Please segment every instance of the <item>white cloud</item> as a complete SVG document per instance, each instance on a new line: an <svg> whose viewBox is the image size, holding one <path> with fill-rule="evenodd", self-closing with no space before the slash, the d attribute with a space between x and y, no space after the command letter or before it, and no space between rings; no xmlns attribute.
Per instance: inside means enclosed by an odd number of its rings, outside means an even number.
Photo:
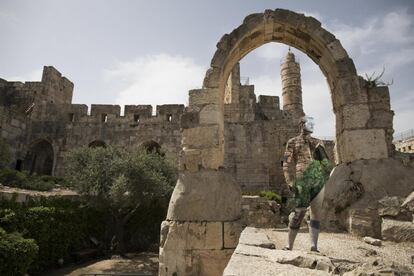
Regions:
<svg viewBox="0 0 414 276"><path fill-rule="evenodd" d="M16 25L21 22L20 21L19 17L13 12L4 10L0 10L0 22L2 22L2 24L9 25Z"/></svg>
<svg viewBox="0 0 414 276"><path fill-rule="evenodd" d="M385 66L388 73L394 72L402 66L414 62L414 23L412 15L408 14L407 10L396 10L385 15L369 19L360 27L342 24L337 22L332 24L330 29L341 42L350 55L360 66L361 73L370 72L381 70Z"/></svg>
<svg viewBox="0 0 414 276"><path fill-rule="evenodd" d="M182 104L187 102L189 90L201 87L203 78L205 73L205 69L197 64L190 58L165 54L159 54L136 59L130 62L120 62L110 69L106 70L104 75L105 79L108 83L117 82L121 89L117 97L116 102L122 105L127 104L167 104L177 103Z"/></svg>

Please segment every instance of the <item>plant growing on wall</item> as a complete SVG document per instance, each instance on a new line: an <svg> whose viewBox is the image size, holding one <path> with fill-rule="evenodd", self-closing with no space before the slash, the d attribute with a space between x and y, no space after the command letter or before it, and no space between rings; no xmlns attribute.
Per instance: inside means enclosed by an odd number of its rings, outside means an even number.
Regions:
<svg viewBox="0 0 414 276"><path fill-rule="evenodd" d="M86 147L73 150L69 153L67 171L73 185L80 193L88 198L88 202L93 205L109 207L111 214L115 223L114 227L115 229L111 244L114 252L123 255L125 251L124 231L128 222L142 205L148 204L155 199L170 196L176 180L176 170L172 164L163 156L155 152L149 152L144 149L139 149L128 151L114 147L107 147L87 148Z"/></svg>
<svg viewBox="0 0 414 276"><path fill-rule="evenodd" d="M381 86L389 86L393 84L393 80L390 82L385 82L382 80L380 79L382 78L384 73L385 73L385 69L384 67L382 71L380 74L376 75L376 74L374 71L371 75L365 74L367 83L368 83L368 88L371 88Z"/></svg>

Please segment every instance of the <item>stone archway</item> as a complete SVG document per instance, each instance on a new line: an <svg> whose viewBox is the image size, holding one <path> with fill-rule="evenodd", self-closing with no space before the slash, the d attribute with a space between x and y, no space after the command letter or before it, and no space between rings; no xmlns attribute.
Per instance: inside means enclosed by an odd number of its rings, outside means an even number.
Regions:
<svg viewBox="0 0 414 276"><path fill-rule="evenodd" d="M389 108L389 96L387 88L379 88L369 89L364 80L358 76L353 62L334 35L322 28L320 22L312 17L286 10L276 9L247 16L241 25L229 34L225 34L217 44L217 48L205 77L202 89L190 90L189 95L189 105L182 117L182 150L180 160L180 176L171 199L166 221L161 225L160 264L160 275L221 275L225 265L237 244L240 231L240 188L223 166L224 156L224 101L225 87L230 74L236 63L251 51L267 42L280 42L296 48L304 52L318 65L327 79L330 90L336 121L337 156L339 163L350 162L361 159L375 159L386 158L393 154L392 139L392 112Z"/></svg>
<svg viewBox="0 0 414 276"><path fill-rule="evenodd" d="M54 157L54 152L52 144L46 140L42 139L32 143L26 155L24 162L24 169L30 172L30 174L49 175L53 175Z"/></svg>

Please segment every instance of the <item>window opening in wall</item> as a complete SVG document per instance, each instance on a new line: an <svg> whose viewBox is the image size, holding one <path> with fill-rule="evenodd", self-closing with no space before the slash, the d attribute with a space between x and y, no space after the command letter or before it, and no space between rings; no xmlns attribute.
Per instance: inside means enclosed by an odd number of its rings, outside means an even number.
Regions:
<svg viewBox="0 0 414 276"><path fill-rule="evenodd" d="M280 162L281 166L282 168L283 166L283 160Z"/></svg>
<svg viewBox="0 0 414 276"><path fill-rule="evenodd" d="M413 148L410 146L408 146L408 150L411 150Z"/></svg>
<svg viewBox="0 0 414 276"><path fill-rule="evenodd" d="M16 164L15 168L17 171L21 171L22 167L22 164L23 160L19 159L17 161L16 159Z"/></svg>
<svg viewBox="0 0 414 276"><path fill-rule="evenodd" d="M137 114L135 114L134 117L134 121L135 123L139 123L140 121L140 116Z"/></svg>
<svg viewBox="0 0 414 276"><path fill-rule="evenodd" d="M168 114L167 117L167 121L171 122L172 120L172 114Z"/></svg>
<svg viewBox="0 0 414 276"><path fill-rule="evenodd" d="M108 115L106 114L102 114L102 122L106 123L108 119Z"/></svg>
<svg viewBox="0 0 414 276"><path fill-rule="evenodd" d="M70 122L74 122L75 120L75 114L73 113L69 113L69 120Z"/></svg>

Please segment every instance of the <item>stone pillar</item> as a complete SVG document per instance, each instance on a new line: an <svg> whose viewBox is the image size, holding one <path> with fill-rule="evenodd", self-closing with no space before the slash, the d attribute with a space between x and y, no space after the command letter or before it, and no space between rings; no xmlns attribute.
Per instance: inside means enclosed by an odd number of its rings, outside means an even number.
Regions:
<svg viewBox="0 0 414 276"><path fill-rule="evenodd" d="M170 201L167 217L161 226L160 257L159 275L167 276L196 275L206 275L210 276L221 275L232 253L237 245L241 229L240 217L241 213L241 191L233 176L222 168L224 152L223 147L224 142L223 123L223 103L220 103L220 95L217 89L201 89L190 91L189 105L181 118L182 136L182 150L180 155L179 170L179 178Z"/></svg>
<svg viewBox="0 0 414 276"><path fill-rule="evenodd" d="M291 112L297 118L301 117L305 115L303 110L302 97L301 78L300 71L300 67L299 63L295 61L295 57L293 53L289 50L286 56L284 61L281 66L282 91L283 103L283 110Z"/></svg>

